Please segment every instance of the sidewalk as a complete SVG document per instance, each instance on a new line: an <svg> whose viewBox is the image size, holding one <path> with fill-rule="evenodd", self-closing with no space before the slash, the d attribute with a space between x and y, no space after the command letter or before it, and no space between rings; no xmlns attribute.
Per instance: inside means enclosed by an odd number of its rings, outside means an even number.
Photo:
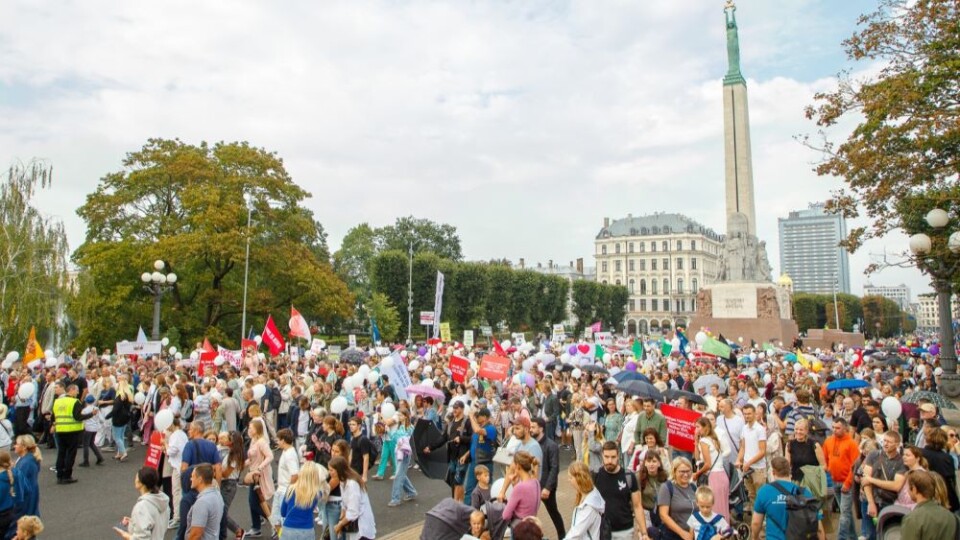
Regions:
<svg viewBox="0 0 960 540"><path fill-rule="evenodd" d="M557 499L559 510L566 526L569 527L575 504L575 492L569 485L566 479L566 471L564 467L560 472ZM422 522L377 538L384 540L419 540L423 524ZM558 534L543 505L541 503L538 516L543 526L544 537L557 540Z"/></svg>

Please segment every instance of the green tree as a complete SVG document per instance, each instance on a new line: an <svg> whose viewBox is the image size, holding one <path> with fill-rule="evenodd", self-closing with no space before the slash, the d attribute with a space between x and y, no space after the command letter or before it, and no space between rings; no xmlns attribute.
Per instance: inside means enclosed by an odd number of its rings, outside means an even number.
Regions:
<svg viewBox="0 0 960 540"><path fill-rule="evenodd" d="M822 328L823 326L818 324L823 311L820 296L807 293L797 293L793 295L793 315L800 331L805 332L811 328Z"/></svg>
<svg viewBox="0 0 960 540"><path fill-rule="evenodd" d="M509 307L513 303L512 296L512 282L515 272L509 266L492 264L487 268L487 288L485 310L485 317L488 324L494 327L507 320Z"/></svg>
<svg viewBox="0 0 960 540"><path fill-rule="evenodd" d="M456 265L452 276L449 293L445 294L445 320L449 320L456 331L475 328L482 321L486 305L486 294L488 290L487 280L486 265L479 263L460 263Z"/></svg>
<svg viewBox="0 0 960 540"><path fill-rule="evenodd" d="M582 334L586 326L591 324L597 320L597 307L600 303L601 299L601 284L591 281L583 280L573 281L572 289L573 301L573 306L572 310L577 320L574 335L578 336Z"/></svg>
<svg viewBox="0 0 960 540"><path fill-rule="evenodd" d="M365 305L370 316L375 320L383 341L385 342L398 341L400 337L401 323L398 309L392 304L387 296L381 293L373 292Z"/></svg>
<svg viewBox="0 0 960 540"><path fill-rule="evenodd" d="M875 76L855 78L848 72L841 74L836 90L815 95L816 104L807 108L806 115L820 126L824 144L805 143L822 151L825 159L814 169L820 176L841 177L846 185L828 203L828 208L849 218L866 217L871 227L853 227L843 244L853 252L869 238L878 237L903 226L897 207L899 201L929 190L943 190L955 184L960 165L960 65L957 59L960 48L960 4L955 0L879 0L879 9L860 18L858 31L842 44L851 60L880 63L883 67ZM826 131L849 119L858 124L840 144L829 141Z"/></svg>
<svg viewBox="0 0 960 540"><path fill-rule="evenodd" d="M67 297L68 278L66 264L69 252L65 231L61 222L46 216L33 204L39 190L52 187L52 169L39 161L27 163L10 166L5 180L0 186L0 350L22 349L26 342L31 326L36 326L38 340L45 346L54 344L62 334L61 316Z"/></svg>
<svg viewBox="0 0 960 540"><path fill-rule="evenodd" d="M376 229L376 241L379 251L392 250L398 250L406 252L412 244L414 253L431 252L442 258L457 261L462 260L462 252L456 228L448 224L439 224L429 220L410 216L397 219L394 225L383 227Z"/></svg>
<svg viewBox="0 0 960 540"><path fill-rule="evenodd" d="M371 281L374 291L384 294L393 306L406 305L408 296L408 281L409 263L406 253L395 250L391 250L379 254L373 259L371 267Z"/></svg>
<svg viewBox="0 0 960 540"><path fill-rule="evenodd" d="M149 326L151 297L140 290L139 274L149 269L157 258L180 277L164 300L162 324L176 327L190 341L204 337L235 346L240 338L246 242L250 241L250 269L247 311L249 324L261 325L268 314L278 314L277 325L285 327L289 306L294 303L307 319L321 324L351 315L354 301L344 283L332 272L323 229L301 202L310 195L292 181L277 155L244 143L226 143L190 145L177 140L150 139L143 148L126 156L122 171L106 174L78 212L87 224L87 238L72 258L86 275L72 310L84 317L77 345L102 344L133 336L138 325ZM245 195L251 196L254 220L248 229Z"/></svg>
<svg viewBox="0 0 960 540"><path fill-rule="evenodd" d="M627 288L621 285L601 285L604 290L603 297L605 301L604 308L604 315L601 319L604 323L604 328L613 328L617 331L622 331L629 297L629 292Z"/></svg>
<svg viewBox="0 0 960 540"><path fill-rule="evenodd" d="M355 296L364 298L370 295L371 289L370 277L371 271L370 266L377 253L375 232L367 223L363 223L350 229L345 236L339 249L333 254L333 267L335 272Z"/></svg>

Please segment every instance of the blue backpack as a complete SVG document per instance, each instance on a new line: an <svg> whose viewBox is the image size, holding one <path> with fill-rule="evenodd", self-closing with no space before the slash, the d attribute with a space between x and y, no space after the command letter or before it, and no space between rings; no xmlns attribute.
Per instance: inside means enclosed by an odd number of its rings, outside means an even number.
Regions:
<svg viewBox="0 0 960 540"><path fill-rule="evenodd" d="M718 529L718 525L723 516L716 513L709 522L704 519L698 511L696 511L692 514L699 523L700 527L696 540L710 540L720 532Z"/></svg>

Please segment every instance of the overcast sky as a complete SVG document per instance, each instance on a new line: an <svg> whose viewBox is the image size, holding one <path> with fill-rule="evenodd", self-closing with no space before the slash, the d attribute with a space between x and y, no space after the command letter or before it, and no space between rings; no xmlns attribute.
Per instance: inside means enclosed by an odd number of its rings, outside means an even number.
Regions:
<svg viewBox="0 0 960 540"><path fill-rule="evenodd" d="M327 230L334 250L348 229L364 220L378 227L410 214L456 225L466 259L525 258L528 263L584 259L592 266L593 241L604 219L661 211L682 212L722 233L724 226L721 80L726 70L723 0L431 1L377 0L261 2L122 2L13 0L0 22L0 159L46 158L55 168L55 190L40 199L46 211L65 220L73 249L83 241L84 225L74 212L105 173L118 170L124 153L139 149L149 137L180 138L187 142L244 140L280 154L295 181L314 194L307 202ZM818 177L810 170L818 155L797 143L792 136L816 130L802 115L814 92L831 88L837 71L849 66L839 42L853 32L857 15L875 8L877 0L738 0L743 73L748 80L759 237L767 242L771 265L779 272L777 218L828 196L840 181ZM853 292L860 295L871 253L898 253L907 247L900 236L869 244L851 258ZM929 287L919 271L891 269L869 278L874 284L909 284L915 295Z"/></svg>

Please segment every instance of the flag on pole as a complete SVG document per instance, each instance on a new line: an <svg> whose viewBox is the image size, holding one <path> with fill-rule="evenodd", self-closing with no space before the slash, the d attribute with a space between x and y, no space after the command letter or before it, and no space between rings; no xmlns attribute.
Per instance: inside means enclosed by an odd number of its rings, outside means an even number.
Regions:
<svg viewBox="0 0 960 540"><path fill-rule="evenodd" d="M28 364L34 360L43 359L45 354L42 348L36 338L35 327L31 327L24 355L23 354L22 361L24 365Z"/></svg>
<svg viewBox="0 0 960 540"><path fill-rule="evenodd" d="M215 352L215 350L208 338L205 338L202 347L203 351L208 352Z"/></svg>
<svg viewBox="0 0 960 540"><path fill-rule="evenodd" d="M672 350L672 343L666 340L665 338L661 337L660 344L661 352L662 356L667 356L671 354Z"/></svg>
<svg viewBox="0 0 960 540"><path fill-rule="evenodd" d="M591 333L596 333L601 331L602 327L602 323L601 321L597 321L590 325L589 329L590 329Z"/></svg>
<svg viewBox="0 0 960 540"><path fill-rule="evenodd" d="M372 338L374 343L381 343L381 337L379 329L376 323L375 319L371 318Z"/></svg>
<svg viewBox="0 0 960 540"><path fill-rule="evenodd" d="M249 333L247 338L241 340L241 349L245 349L250 348L257 349L258 345L255 339L256 335L252 326L251 325Z"/></svg>
<svg viewBox="0 0 960 540"><path fill-rule="evenodd" d="M272 356L275 356L284 350L286 343L274 322L272 316L268 316L262 336L262 343L266 344Z"/></svg>
<svg viewBox="0 0 960 540"><path fill-rule="evenodd" d="M291 305L291 316L289 322L290 333L289 335L293 337L299 337L310 341L311 339L310 328L304 317Z"/></svg>
<svg viewBox="0 0 960 540"><path fill-rule="evenodd" d="M678 327L675 333L679 341L679 348L681 353L686 353L689 343L689 341L684 332L682 328Z"/></svg>
<svg viewBox="0 0 960 540"><path fill-rule="evenodd" d="M638 361L642 359L643 352L643 348L641 343L639 339L634 339L632 346L632 351L635 357Z"/></svg>
<svg viewBox="0 0 960 540"><path fill-rule="evenodd" d="M444 274L438 271L436 284L434 313L433 338L438 338L440 335L440 324L442 311L444 284Z"/></svg>
<svg viewBox="0 0 960 540"><path fill-rule="evenodd" d="M495 351L497 355L506 357L507 355L506 351L503 348L499 342L495 339L494 338L493 343L493 344Z"/></svg>
<svg viewBox="0 0 960 540"><path fill-rule="evenodd" d="M731 347L724 342L718 340L713 338L708 338L704 343L702 347L703 352L717 357L726 359L729 358L732 351Z"/></svg>
<svg viewBox="0 0 960 540"><path fill-rule="evenodd" d="M140 326L138 332L135 343L145 343L148 341L142 326Z"/></svg>
<svg viewBox="0 0 960 540"><path fill-rule="evenodd" d="M594 355L596 359L602 359L605 353L604 348L598 342L596 345L595 343L595 348Z"/></svg>

